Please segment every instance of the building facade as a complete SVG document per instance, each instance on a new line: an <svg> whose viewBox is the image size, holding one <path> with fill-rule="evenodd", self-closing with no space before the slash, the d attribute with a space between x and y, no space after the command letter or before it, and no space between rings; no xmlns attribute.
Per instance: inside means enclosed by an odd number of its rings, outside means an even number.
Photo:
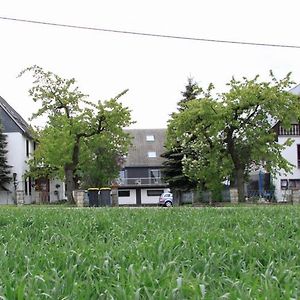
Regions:
<svg viewBox="0 0 300 300"><path fill-rule="evenodd" d="M291 201L293 194L299 194L300 190L300 123L295 123L288 129L283 128L279 122L276 126L277 128L278 144L282 145L289 139L294 140L291 146L287 147L282 151L282 155L287 161L293 165L291 172L287 173L282 170L272 179L275 189L275 197L277 201L281 201L285 202L287 201Z"/></svg>
<svg viewBox="0 0 300 300"><path fill-rule="evenodd" d="M0 96L0 117L3 128L3 132L6 136L8 153L7 154L7 159L8 163L11 167L11 183L0 190L0 204L13 204L16 200L16 191L24 191L24 202L27 204L35 202L41 203L55 202L65 197L64 192L64 185L61 181L55 180L43 179L41 178L37 180L25 176L25 175L29 168L27 162L32 156L35 149L36 145L31 133L30 127L24 119Z"/></svg>
<svg viewBox="0 0 300 300"><path fill-rule="evenodd" d="M160 195L168 190L168 185L163 180L161 172L163 160L160 156L165 150L164 146L165 142L166 129L133 129L125 131L132 136L132 145L129 150L128 155L124 158L125 162L121 171L118 181L118 199L119 205L150 205L157 204Z"/></svg>

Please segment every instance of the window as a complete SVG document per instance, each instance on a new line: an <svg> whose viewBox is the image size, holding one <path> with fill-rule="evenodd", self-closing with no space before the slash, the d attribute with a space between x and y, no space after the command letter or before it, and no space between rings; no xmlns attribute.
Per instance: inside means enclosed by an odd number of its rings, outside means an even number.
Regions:
<svg viewBox="0 0 300 300"><path fill-rule="evenodd" d="M29 141L30 140L26 139L26 156L29 157Z"/></svg>
<svg viewBox="0 0 300 300"><path fill-rule="evenodd" d="M158 169L153 169L155 170L150 170L149 172L149 176L151 180L151 183L159 183L161 179L161 171Z"/></svg>
<svg viewBox="0 0 300 300"><path fill-rule="evenodd" d="M300 145L297 145L297 160L298 168L300 168Z"/></svg>
<svg viewBox="0 0 300 300"><path fill-rule="evenodd" d="M161 171L158 169L152 169L154 170L150 170L150 177L153 178L160 178L161 176Z"/></svg>
<svg viewBox="0 0 300 300"><path fill-rule="evenodd" d="M164 190L147 190L147 196L161 196L159 195L163 194Z"/></svg>
<svg viewBox="0 0 300 300"><path fill-rule="evenodd" d="M286 179L281 179L281 189L288 189L288 180Z"/></svg>
<svg viewBox="0 0 300 300"><path fill-rule="evenodd" d="M130 197L130 190L119 190L118 193L118 197Z"/></svg>
<svg viewBox="0 0 300 300"><path fill-rule="evenodd" d="M146 141L154 141L155 140L154 135L147 135L146 137Z"/></svg>
<svg viewBox="0 0 300 300"><path fill-rule="evenodd" d="M151 151L149 152L148 153L148 157L151 158L156 158L157 157L156 152L152 151L154 152Z"/></svg>
<svg viewBox="0 0 300 300"><path fill-rule="evenodd" d="M29 190L29 194L31 197L32 193L32 182L31 177L28 178Z"/></svg>
<svg viewBox="0 0 300 300"><path fill-rule="evenodd" d="M25 189L24 187L26 197L28 194L28 184L27 177L24 182L24 185Z"/></svg>
<svg viewBox="0 0 300 300"><path fill-rule="evenodd" d="M299 190L300 188L300 179L291 179L289 180L289 184L288 184L290 189L295 189Z"/></svg>
<svg viewBox="0 0 300 300"><path fill-rule="evenodd" d="M125 177L125 170L121 170L120 172L119 170L119 177L120 179L124 179Z"/></svg>

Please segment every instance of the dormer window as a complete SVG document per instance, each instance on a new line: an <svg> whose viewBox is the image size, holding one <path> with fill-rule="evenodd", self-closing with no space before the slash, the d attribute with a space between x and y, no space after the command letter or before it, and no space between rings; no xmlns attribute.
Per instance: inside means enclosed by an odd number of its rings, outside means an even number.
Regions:
<svg viewBox="0 0 300 300"><path fill-rule="evenodd" d="M154 135L147 135L146 137L146 141L154 141L155 139L154 140Z"/></svg>
<svg viewBox="0 0 300 300"><path fill-rule="evenodd" d="M152 151L148 152L148 157L151 158L156 158L157 157L156 152Z"/></svg>

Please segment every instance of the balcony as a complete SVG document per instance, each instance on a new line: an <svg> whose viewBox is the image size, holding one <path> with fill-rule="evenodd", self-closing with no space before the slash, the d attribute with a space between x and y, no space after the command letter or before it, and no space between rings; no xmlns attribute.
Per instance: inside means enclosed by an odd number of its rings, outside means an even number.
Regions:
<svg viewBox="0 0 300 300"><path fill-rule="evenodd" d="M146 178L120 178L115 182L120 186L165 186L168 184L163 180L164 179L159 177L159 178L148 177Z"/></svg>

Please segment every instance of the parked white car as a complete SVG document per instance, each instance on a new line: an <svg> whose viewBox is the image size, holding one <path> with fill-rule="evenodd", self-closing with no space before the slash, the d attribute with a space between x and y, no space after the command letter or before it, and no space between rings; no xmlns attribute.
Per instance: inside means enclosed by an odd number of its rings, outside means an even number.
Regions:
<svg viewBox="0 0 300 300"><path fill-rule="evenodd" d="M165 193L163 193L159 198L159 205L162 205L166 207L170 207L173 206L173 194L169 192Z"/></svg>

